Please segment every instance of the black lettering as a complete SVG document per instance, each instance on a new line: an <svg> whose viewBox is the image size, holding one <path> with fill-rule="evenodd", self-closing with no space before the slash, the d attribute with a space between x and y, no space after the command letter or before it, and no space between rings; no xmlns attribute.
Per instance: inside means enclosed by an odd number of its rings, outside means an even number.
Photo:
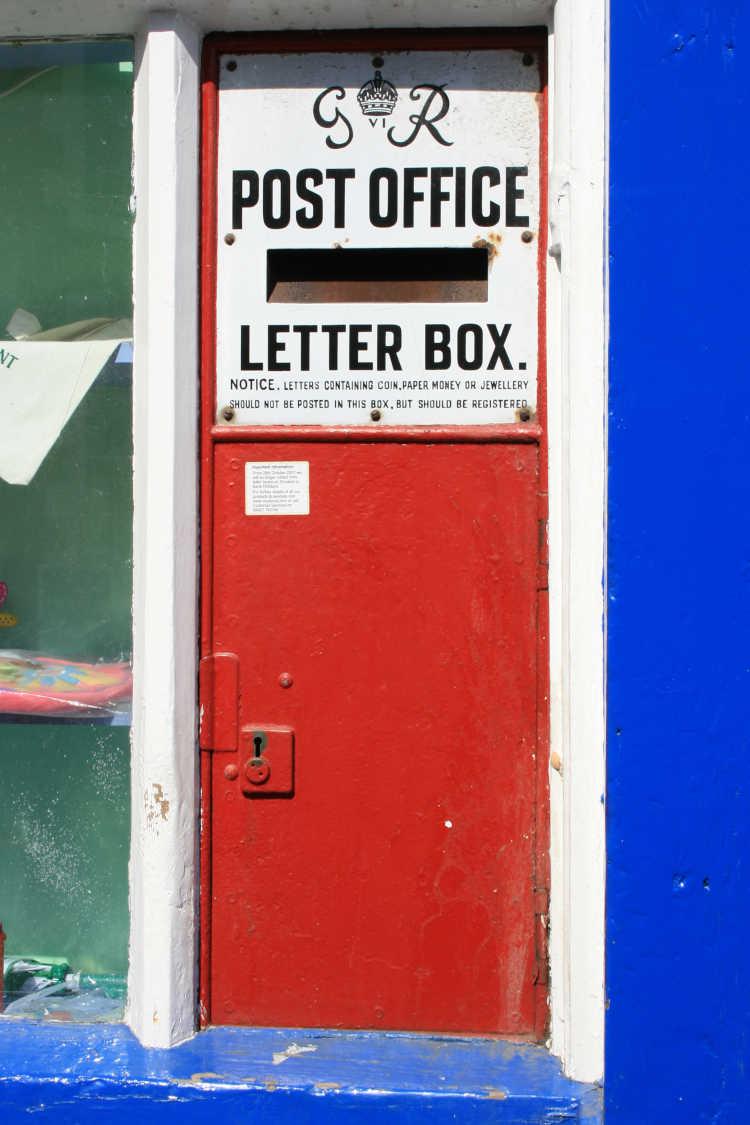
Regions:
<svg viewBox="0 0 750 1125"><path fill-rule="evenodd" d="M398 179L396 171L390 168L376 168L371 172L369 184L369 204L371 225L378 227L389 227L394 226L397 220L397 207ZM383 180L386 184L387 193L385 214L382 213L380 203L380 184Z"/></svg>
<svg viewBox="0 0 750 1125"><path fill-rule="evenodd" d="M502 333L498 333L497 326L493 324L488 324L487 327L489 331L494 345L494 350L488 365L488 370L493 370L499 359L504 370L512 370L513 366L504 345L509 333L511 329L511 324L506 323L503 328Z"/></svg>
<svg viewBox="0 0 750 1125"><path fill-rule="evenodd" d="M316 325L295 325L292 330L300 335L300 365L302 371L310 371L310 335L318 330Z"/></svg>
<svg viewBox="0 0 750 1125"><path fill-rule="evenodd" d="M263 366L262 362L251 362L250 357L250 325L241 325L240 369L244 371L258 370L262 370Z"/></svg>
<svg viewBox="0 0 750 1125"><path fill-rule="evenodd" d="M336 149L346 147L351 141L353 137L353 130L348 118L334 105L334 117L325 119L321 111L323 100L332 92L337 100L341 100L346 96L343 88L339 86L332 86L321 92L315 100L313 107L313 118L318 125L324 128L333 129L339 120L343 122L347 131L346 137L339 141L334 140L330 135L326 137L326 144L329 148Z"/></svg>
<svg viewBox="0 0 750 1125"><path fill-rule="evenodd" d="M334 227L341 228L345 226L345 207L346 181L355 178L355 169L328 169L326 172L326 178L334 181Z"/></svg>
<svg viewBox="0 0 750 1125"><path fill-rule="evenodd" d="M366 350L368 345L368 341L359 339L362 333L368 333L372 331L372 324L351 324L349 331L349 366L351 370L373 370L373 364L371 362L358 359L359 353Z"/></svg>
<svg viewBox="0 0 750 1125"><path fill-rule="evenodd" d="M338 336L345 331L346 325L322 325L321 330L329 335L329 370L338 370Z"/></svg>
<svg viewBox="0 0 750 1125"><path fill-rule="evenodd" d="M450 338L450 329L448 325L442 324L425 324L425 366L427 370L444 370L449 368L451 363Z"/></svg>
<svg viewBox="0 0 750 1125"><path fill-rule="evenodd" d="M450 199L450 193L442 190L441 181L446 178L452 177L453 169L449 167L432 167L430 173L431 179L430 202L430 227L440 227L442 223L442 203Z"/></svg>
<svg viewBox="0 0 750 1125"><path fill-rule="evenodd" d="M456 227L465 227L466 215L466 168L458 167L455 171L456 180L455 199L455 223Z"/></svg>
<svg viewBox="0 0 750 1125"><path fill-rule="evenodd" d="M427 178L428 171L426 167L418 168L404 168L404 189L403 210L404 228L410 228L414 226L414 202L424 201L424 193L415 189L415 179L420 178Z"/></svg>
<svg viewBox="0 0 750 1125"><path fill-rule="evenodd" d="M291 363L278 360L278 355L286 350L286 341L279 340L278 336L289 331L289 325L268 325L267 336L268 334L268 345L267 349L268 361L268 369L275 371L287 371L291 369Z"/></svg>
<svg viewBox="0 0 750 1125"><path fill-rule="evenodd" d="M323 218L323 205L321 196L307 187L308 181L318 187L323 183L323 176L320 170L309 167L298 172L296 179L296 188L298 197L304 202L312 206L309 214L305 208L299 208L296 212L296 218L299 226L306 229L310 229L320 226Z"/></svg>
<svg viewBox="0 0 750 1125"><path fill-rule="evenodd" d="M517 187L516 181L519 177L528 175L528 166L506 168L506 227L529 227L529 217L516 214L516 201L524 198L524 190Z"/></svg>
<svg viewBox="0 0 750 1125"><path fill-rule="evenodd" d="M410 99L416 101L420 98L419 91L426 90L430 92L418 114L409 115L409 119L414 127L412 132L405 140L399 141L394 138L394 127L389 128L387 135L391 144L398 147L405 147L413 142L421 128L425 127L437 142L444 146L450 146L453 142L445 140L441 135L435 124L447 114L450 104L448 96L443 87L429 84L423 84L414 87L410 92ZM437 112L431 117L427 116L433 101L437 98L440 103Z"/></svg>
<svg viewBox="0 0 750 1125"><path fill-rule="evenodd" d="M400 325L379 324L377 328L377 371L385 370L386 356L389 357L393 370L403 370L398 356L402 343L402 331Z"/></svg>
<svg viewBox="0 0 750 1125"><path fill-rule="evenodd" d="M290 219L290 205L291 189L289 172L282 169L271 169L263 176L263 216L266 226L271 229L281 229L288 226ZM279 211L278 215L274 213L274 185L278 183Z"/></svg>
<svg viewBox="0 0 750 1125"><path fill-rule="evenodd" d="M479 325L470 323L460 325L457 332L457 358L458 366L463 370L476 370L481 366L483 355L483 334L482 329ZM473 338L472 355L469 359L467 343L470 338Z"/></svg>
<svg viewBox="0 0 750 1125"><path fill-rule="evenodd" d="M257 172L251 170L243 171L234 170L233 174L232 193L232 221L233 229L242 229L244 208L255 206L259 198L259 178Z"/></svg>
<svg viewBox="0 0 750 1125"><path fill-rule="evenodd" d="M499 170L495 167L482 166L475 169L472 175L472 219L479 226L487 227L497 225L500 219L500 205L494 202L490 202L486 213L483 208L483 181L487 180L490 188L499 185L501 179Z"/></svg>

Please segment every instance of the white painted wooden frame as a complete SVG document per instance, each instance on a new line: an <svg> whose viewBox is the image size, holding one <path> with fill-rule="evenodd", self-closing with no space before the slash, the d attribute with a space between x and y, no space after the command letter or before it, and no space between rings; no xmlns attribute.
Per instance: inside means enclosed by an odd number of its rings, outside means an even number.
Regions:
<svg viewBox="0 0 750 1125"><path fill-rule="evenodd" d="M130 893L131 922L128 1021L142 1042L152 1046L170 1046L192 1035L195 1029L197 944L198 766L196 747L196 679L198 623L198 170L200 44L199 29L179 16L154 14L136 44L134 118L135 233L134 238L134 671Z"/></svg>
<svg viewBox="0 0 750 1125"><path fill-rule="evenodd" d="M550 769L551 844L550 970L551 974L551 1049L562 1058L567 1075L592 1082L602 1078L604 1061L605 780L605 602L607 269L608 67L608 0L558 0L554 7L550 41L550 260L548 274L548 394L549 430L551 758L559 754L560 770Z"/></svg>
<svg viewBox="0 0 750 1125"><path fill-rule="evenodd" d="M604 952L604 561L606 376L607 0L480 0L465 10L445 0L331 0L324 8L291 0L176 0L170 13L149 13L150 0L60 0L33 8L24 0L5 0L0 11L0 38L135 34L135 312L134 423L135 463L133 813L130 874L131 931L128 1022L145 1045L171 1046L191 1035L195 1027L198 795L195 734L197 602L198 174L198 102L201 35L211 30L548 25L550 29L550 193L551 251L548 288L548 369L550 472L551 749L561 759L561 772L551 769L551 1048L573 1078L596 1082L603 1070Z"/></svg>

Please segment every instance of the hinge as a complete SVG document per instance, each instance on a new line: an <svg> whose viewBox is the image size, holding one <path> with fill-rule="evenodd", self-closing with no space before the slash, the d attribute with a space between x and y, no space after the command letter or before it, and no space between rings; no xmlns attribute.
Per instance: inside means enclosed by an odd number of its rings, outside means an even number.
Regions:
<svg viewBox="0 0 750 1125"><path fill-rule="evenodd" d="M199 667L199 742L201 750L222 751L236 751L238 743L239 659L234 653L215 653L202 658Z"/></svg>

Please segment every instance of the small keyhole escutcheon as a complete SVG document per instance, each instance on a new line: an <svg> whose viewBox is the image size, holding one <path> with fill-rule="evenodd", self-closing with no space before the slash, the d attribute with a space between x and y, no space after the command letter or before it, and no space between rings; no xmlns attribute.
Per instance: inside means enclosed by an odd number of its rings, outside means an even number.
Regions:
<svg viewBox="0 0 750 1125"><path fill-rule="evenodd" d="M263 738L257 734L253 739L254 749L254 756L245 764L245 775L248 781L253 785L260 786L267 782L270 776L270 767L265 759L261 758L261 748L263 744Z"/></svg>

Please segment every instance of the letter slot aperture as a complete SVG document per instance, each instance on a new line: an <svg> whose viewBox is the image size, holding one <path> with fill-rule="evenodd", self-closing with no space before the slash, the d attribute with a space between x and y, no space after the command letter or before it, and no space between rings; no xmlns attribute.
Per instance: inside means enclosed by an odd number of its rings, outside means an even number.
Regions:
<svg viewBox="0 0 750 1125"><path fill-rule="evenodd" d="M290 303L402 303L487 302L488 256L486 247L429 247L425 248L355 248L267 250L267 298L269 302Z"/></svg>

